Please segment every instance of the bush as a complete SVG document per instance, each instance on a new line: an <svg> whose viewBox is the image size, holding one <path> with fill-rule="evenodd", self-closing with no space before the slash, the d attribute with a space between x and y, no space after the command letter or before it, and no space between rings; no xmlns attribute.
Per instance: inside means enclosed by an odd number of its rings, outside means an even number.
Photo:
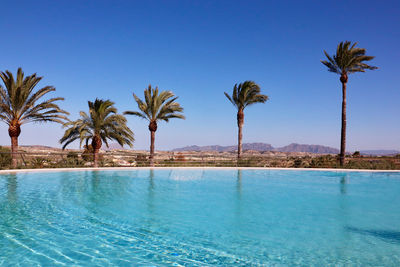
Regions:
<svg viewBox="0 0 400 267"><path fill-rule="evenodd" d="M77 166L82 165L82 163L80 159L79 160L79 156L78 152L69 152L67 155L67 157L66 162L67 166Z"/></svg>
<svg viewBox="0 0 400 267"><path fill-rule="evenodd" d="M313 158L312 159L310 163L309 167L314 168L337 168L338 166L338 158L337 156L327 155L323 155L325 156L321 156Z"/></svg>
<svg viewBox="0 0 400 267"><path fill-rule="evenodd" d="M9 148L1 147L0 145L0 169L9 168L11 164L11 152Z"/></svg>
<svg viewBox="0 0 400 267"><path fill-rule="evenodd" d="M347 163L345 167L347 168L354 169L384 169L388 170L397 168L396 164L391 160L382 158L383 159L377 159L357 160L352 160Z"/></svg>
<svg viewBox="0 0 400 267"><path fill-rule="evenodd" d="M92 162L94 161L93 150L92 146L90 143L87 147L85 144L84 149L84 150L81 155L82 159L86 162Z"/></svg>
<svg viewBox="0 0 400 267"><path fill-rule="evenodd" d="M33 168L42 168L46 165L48 164L48 160L42 157L36 157L31 159L30 164Z"/></svg>
<svg viewBox="0 0 400 267"><path fill-rule="evenodd" d="M136 163L136 166L147 166L148 164L147 156L143 154L139 154L138 155L137 154L135 159Z"/></svg>
<svg viewBox="0 0 400 267"><path fill-rule="evenodd" d="M294 168L299 168L303 166L303 160L300 158L298 158L294 160L293 165Z"/></svg>

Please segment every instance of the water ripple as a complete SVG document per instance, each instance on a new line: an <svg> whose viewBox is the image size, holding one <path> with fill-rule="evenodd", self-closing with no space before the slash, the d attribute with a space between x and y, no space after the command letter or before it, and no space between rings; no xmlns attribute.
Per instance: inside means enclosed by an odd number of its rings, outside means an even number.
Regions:
<svg viewBox="0 0 400 267"><path fill-rule="evenodd" d="M377 265L395 266L400 264L399 228L400 214L399 200L400 180L397 175L351 173L247 171L207 171L201 170L179 171L159 170L155 171L141 170L133 172L83 172L32 174L0 176L0 265L21 266L66 265L103 266L129 266L133 265L156 266L273 266Z"/></svg>

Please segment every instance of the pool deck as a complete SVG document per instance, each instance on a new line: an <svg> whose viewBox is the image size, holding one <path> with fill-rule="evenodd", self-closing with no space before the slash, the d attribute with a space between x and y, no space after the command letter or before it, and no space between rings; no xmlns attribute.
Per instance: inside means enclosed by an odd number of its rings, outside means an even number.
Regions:
<svg viewBox="0 0 400 267"><path fill-rule="evenodd" d="M380 170L358 169L343 169L321 168L285 168L263 167L101 167L97 168L89 167L84 168L52 168L30 169L20 169L0 170L0 174L21 173L59 172L84 171L116 171L114 170L123 171L141 170L150 169L198 169L221 170L276 170L299 171L320 171L343 172L391 172L395 173L400 172L400 170Z"/></svg>

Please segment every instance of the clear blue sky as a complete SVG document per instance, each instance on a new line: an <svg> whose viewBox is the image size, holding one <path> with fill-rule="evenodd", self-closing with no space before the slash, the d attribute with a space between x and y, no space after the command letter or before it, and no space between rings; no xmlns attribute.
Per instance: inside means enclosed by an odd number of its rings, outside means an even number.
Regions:
<svg viewBox="0 0 400 267"><path fill-rule="evenodd" d="M372 63L380 68L375 71L351 75L348 84L348 149L400 149L400 68L398 62L400 58L400 1L150 1L19 1L3 0L1 6L0 70L10 70L15 73L18 67L22 67L26 74L37 73L45 78L39 85L53 85L57 88L56 95L66 97L61 106L71 113L71 119L76 119L80 110L87 110L87 101L97 97L114 101L120 112L137 109L131 92L142 96L144 88L150 83L175 92L185 110L186 121L173 120L168 123L160 123L156 138L156 149L167 149L188 145L231 145L237 142L236 111L223 94L224 90L230 93L234 84L246 80L255 80L270 98L267 103L249 107L245 112L244 142L265 142L279 147L293 142L326 145L339 148L340 138L341 89L338 75L329 73L319 60L324 59L323 50L333 53L338 43L345 40L356 41L371 55L377 56ZM20 144L42 144L57 146L63 131L58 124L23 125ZM135 149L148 149L149 135L146 121L129 116L129 125L135 133ZM6 124L0 124L0 144L10 144Z"/></svg>

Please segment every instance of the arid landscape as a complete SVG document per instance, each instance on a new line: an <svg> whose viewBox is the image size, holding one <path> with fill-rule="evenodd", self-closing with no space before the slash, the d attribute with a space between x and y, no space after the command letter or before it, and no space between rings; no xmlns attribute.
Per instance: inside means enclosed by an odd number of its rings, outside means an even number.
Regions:
<svg viewBox="0 0 400 267"><path fill-rule="evenodd" d="M205 147L193 146L166 151L156 151L155 156L155 166L227 166L260 167L319 168L339 168L337 153L307 152L308 151L336 151L336 149L322 146L292 144L280 150L262 143L244 144L243 158L237 160L235 146L209 146ZM21 146L18 161L21 168L91 167L93 155L91 151L75 149L63 149L36 145L38 146ZM345 168L382 169L400 169L400 154L390 154L397 151L386 151L387 154L382 155L385 151L375 150L366 155L356 152L347 155ZM149 152L144 150L121 149L116 145L111 145L109 150L100 150L100 166L141 167L149 166ZM1 155L1 168L7 168L10 159L8 153L3 152L9 148L5 146ZM262 151L266 147L271 150Z"/></svg>

